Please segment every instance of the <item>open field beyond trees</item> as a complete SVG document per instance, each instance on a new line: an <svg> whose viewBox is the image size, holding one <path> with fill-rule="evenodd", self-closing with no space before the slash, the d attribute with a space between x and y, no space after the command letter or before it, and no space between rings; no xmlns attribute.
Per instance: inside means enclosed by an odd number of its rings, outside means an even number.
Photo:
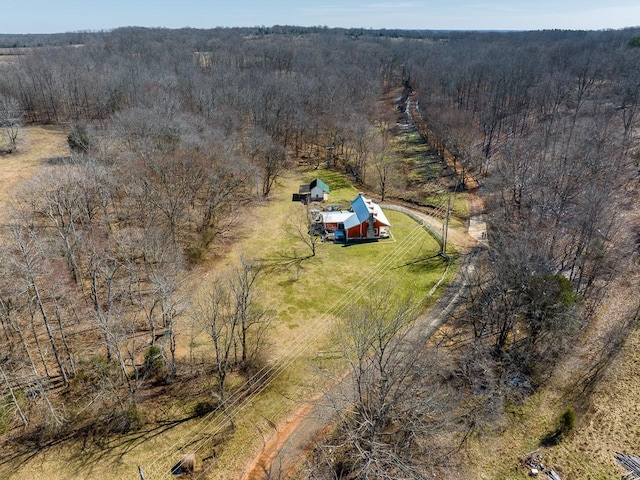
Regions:
<svg viewBox="0 0 640 480"><path fill-rule="evenodd" d="M0 202L6 204L10 195L20 183L30 178L39 170L47 167L51 160L69 156L69 151L66 132L61 127L45 126L29 126L22 129L18 141L18 151L12 154L0 156L0 197Z"/></svg>

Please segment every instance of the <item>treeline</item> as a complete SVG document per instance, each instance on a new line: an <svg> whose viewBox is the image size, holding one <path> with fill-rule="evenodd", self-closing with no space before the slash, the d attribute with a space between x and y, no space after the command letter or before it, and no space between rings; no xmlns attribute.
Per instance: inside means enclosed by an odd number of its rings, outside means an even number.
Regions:
<svg viewBox="0 0 640 480"><path fill-rule="evenodd" d="M638 252L633 240L640 223L636 209L640 154L638 148L638 105L640 98L640 50L632 46L637 31L589 32L458 33L447 36L448 41L420 46L404 57L403 76L407 96L413 92L440 154L450 156L459 168L461 187L468 188L463 175L470 175L481 185L473 193L472 214L482 215L488 222L487 248L478 267L466 272L470 287L463 309L457 312L450 328L438 336L438 347L415 353L403 328L387 337L403 316L394 312L381 327L377 313L356 314L344 332L345 354L353 363L355 407L345 417L331 441L316 448L308 478L348 477L359 478L457 478L465 476L462 457L454 453L471 433L481 434L495 425L507 405L520 402L546 383L563 355L590 340L586 335L612 279L638 269ZM628 311L619 324L608 326L607 342L593 347L602 351L583 364L571 384L575 396L566 398L575 405L583 405L612 345L621 345L634 320L634 311ZM425 373L423 360L437 354ZM414 415L423 409L430 414Z"/></svg>
<svg viewBox="0 0 640 480"><path fill-rule="evenodd" d="M178 29L152 28L131 26L127 27L121 27L111 30L70 32L46 34L6 34L0 33L0 48L15 48L76 45L83 44L116 34L139 32L148 38L152 35L160 36L165 40L181 42L187 42L192 45L205 43L214 37L235 36L263 36L272 35L280 37L285 36L304 36L320 34L354 38L363 37L388 37L393 38L434 39L449 38L453 35L468 35L469 32L447 32L427 30L379 29L351 28L330 28L326 26L316 26L306 27L291 25L276 25L272 26L238 27L219 27L211 29L182 28Z"/></svg>

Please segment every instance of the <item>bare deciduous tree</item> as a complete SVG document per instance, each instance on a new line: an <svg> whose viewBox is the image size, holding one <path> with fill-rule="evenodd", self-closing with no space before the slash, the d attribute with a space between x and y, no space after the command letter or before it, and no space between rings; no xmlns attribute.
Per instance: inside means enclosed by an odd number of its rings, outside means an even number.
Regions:
<svg viewBox="0 0 640 480"><path fill-rule="evenodd" d="M257 358L265 341L265 336L270 320L270 312L258 303L259 292L255 283L261 271L261 266L258 262L240 258L239 265L231 269L226 275L217 277L205 290L200 298L195 298L192 316L202 327L212 340L214 349L216 368L218 376L218 393L221 399L225 398L227 374L232 370L248 368Z"/></svg>
<svg viewBox="0 0 640 480"><path fill-rule="evenodd" d="M348 401L353 405L345 412L341 412L342 419L335 433L335 441L316 450L319 454L314 470L325 475L333 471L339 478L378 479L419 479L429 475L434 464L435 450L429 442L450 422L456 395L438 379L437 358L422 344L411 328L416 317L408 302L397 303L390 294L374 294L342 324L340 343L351 366L352 397Z"/></svg>
<svg viewBox="0 0 640 480"><path fill-rule="evenodd" d="M298 204L294 206L297 211L288 218L285 225L285 229L293 241L300 241L308 248L310 258L315 256L318 243L322 240L321 236L323 232L319 230L322 226L313 215L320 215L319 211L315 211L313 205ZM294 249L292 258L299 258Z"/></svg>
<svg viewBox="0 0 640 480"><path fill-rule="evenodd" d="M213 344L218 385L218 394L221 401L225 399L226 389L226 377L233 367L233 348L235 343L238 317L232 313L233 309L231 294L222 283L215 282L208 290L203 293L201 298L196 299L192 314L195 321L199 323L211 339Z"/></svg>
<svg viewBox="0 0 640 480"><path fill-rule="evenodd" d="M17 140L19 136L22 125L22 108L16 99L2 95L0 95L0 126L1 127L8 143L7 153L11 153L15 151L17 147Z"/></svg>

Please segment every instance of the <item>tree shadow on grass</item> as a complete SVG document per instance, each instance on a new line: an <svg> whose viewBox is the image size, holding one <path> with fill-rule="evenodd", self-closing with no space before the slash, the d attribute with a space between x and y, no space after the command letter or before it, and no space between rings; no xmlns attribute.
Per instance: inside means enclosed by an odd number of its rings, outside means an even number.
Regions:
<svg viewBox="0 0 640 480"><path fill-rule="evenodd" d="M268 273L279 274L283 274L288 275L286 279L279 283L280 286L287 286L292 284L299 280L301 274L304 269L304 262L313 258L313 255L303 255L294 250L290 252L280 252L274 256L262 260L263 270Z"/></svg>
<svg viewBox="0 0 640 480"><path fill-rule="evenodd" d="M576 423L576 413L574 409L570 407L565 410L559 418L557 428L543 437L540 442L540 446L547 447L555 446L559 444L574 430Z"/></svg>
<svg viewBox="0 0 640 480"><path fill-rule="evenodd" d="M395 269L402 268L407 268L413 272L423 272L432 271L445 265L451 261L451 257L446 258L440 253L433 254L418 258L409 262L404 263L395 267Z"/></svg>
<svg viewBox="0 0 640 480"><path fill-rule="evenodd" d="M118 464L128 453L153 438L163 434L180 425L197 417L191 416L171 421L159 422L150 427L125 434L108 436L98 431L92 426L88 426L78 429L71 428L63 434L58 434L53 438L46 438L52 434L44 429L35 429L26 434L19 434L7 439L0 455L0 475L4 472L15 472L24 468L37 457L50 453L57 454L61 453L55 447L67 446L66 452L82 452L78 455L64 459L69 467L69 473L85 476L90 473L98 463L111 457L111 463Z"/></svg>

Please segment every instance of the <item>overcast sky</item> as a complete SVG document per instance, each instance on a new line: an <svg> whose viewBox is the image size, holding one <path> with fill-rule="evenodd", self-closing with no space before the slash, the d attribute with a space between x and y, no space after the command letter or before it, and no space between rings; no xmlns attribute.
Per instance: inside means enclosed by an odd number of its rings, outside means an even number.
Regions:
<svg viewBox="0 0 640 480"><path fill-rule="evenodd" d="M136 26L176 28L185 27L208 28L220 26L258 26L285 25L376 28L480 30L599 29L620 28L640 25L640 0L417 0L413 1L367 0L265 0L23 0L10 2L0 10L0 33L47 33L92 30L107 30L122 26Z"/></svg>

